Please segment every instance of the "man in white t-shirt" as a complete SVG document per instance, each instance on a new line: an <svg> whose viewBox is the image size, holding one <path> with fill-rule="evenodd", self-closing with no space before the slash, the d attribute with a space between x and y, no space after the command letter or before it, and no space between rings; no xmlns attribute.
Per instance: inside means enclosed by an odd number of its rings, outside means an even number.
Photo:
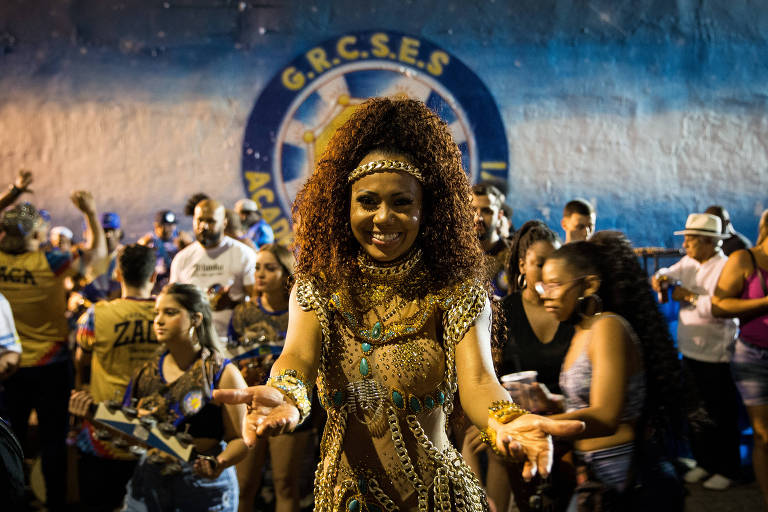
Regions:
<svg viewBox="0 0 768 512"><path fill-rule="evenodd" d="M193 228L197 241L182 250L174 257L171 265L170 282L190 283L201 287L203 291L208 293L214 313L214 324L220 337L226 337L227 329L234 305L251 295L254 281L255 252L245 244L224 235L226 225L225 208L217 201L208 199L197 204L194 211Z"/></svg>

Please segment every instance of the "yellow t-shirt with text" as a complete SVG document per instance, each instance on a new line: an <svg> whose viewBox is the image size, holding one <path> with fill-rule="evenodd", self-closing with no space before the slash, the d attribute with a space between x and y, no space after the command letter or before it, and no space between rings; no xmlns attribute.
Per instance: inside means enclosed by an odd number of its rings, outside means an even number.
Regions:
<svg viewBox="0 0 768 512"><path fill-rule="evenodd" d="M67 349L68 325L65 317L66 307L66 293L63 279L78 272L79 252L66 252L54 249L32 251L19 254L11 254L0 251L0 291L7 299L11 307L16 327L22 347L20 367L40 366L66 360L70 355Z"/></svg>

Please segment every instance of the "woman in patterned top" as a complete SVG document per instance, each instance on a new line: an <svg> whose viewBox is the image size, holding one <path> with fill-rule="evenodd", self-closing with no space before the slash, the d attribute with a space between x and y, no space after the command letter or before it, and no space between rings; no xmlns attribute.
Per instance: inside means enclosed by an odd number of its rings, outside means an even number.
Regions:
<svg viewBox="0 0 768 512"><path fill-rule="evenodd" d="M238 369L219 354L216 335L207 298L196 285L174 283L165 287L157 298L154 328L158 341L164 345L158 356L139 369L126 390L125 405L136 406L140 417L151 415L158 423L167 422L191 436L197 453L209 458L197 458L193 464L185 464L151 449L142 457L128 486L123 510L135 511L196 510L204 511L213 510L236 511L238 503L238 488L234 467L246 454L247 449L240 436L245 410L244 406L222 404L213 398L213 390L220 387L241 389L247 386Z"/></svg>
<svg viewBox="0 0 768 512"><path fill-rule="evenodd" d="M288 325L288 302L295 260L293 254L281 244L265 244L258 250L255 267L254 297L235 308L231 322L230 336L248 351L236 360L247 385L253 386L265 383L276 356L283 346ZM306 422L290 435L260 439L256 446L237 467L238 480L240 484L240 511L252 511L259 487L267 450L269 449L275 493L277 512L299 511L299 475L302 468L296 461L306 448L311 435L310 422Z"/></svg>
<svg viewBox="0 0 768 512"><path fill-rule="evenodd" d="M551 439L547 433L564 434L581 431L581 422L559 422L525 413L513 403L494 375L491 354L491 311L482 252L472 227L471 190L461 163L461 155L445 124L420 101L373 98L360 107L329 141L328 147L295 202L297 266L298 279L289 301L290 319L284 351L273 366L268 385L216 393L224 401L250 404L244 438L250 446L258 437L292 431L309 414L308 388L317 379L318 393L328 415L315 482L315 506L317 511L446 510L483 511L488 507L483 490L448 439L447 420L459 391L464 412L486 435L487 442L501 453L526 457L525 474L548 473L551 462Z"/></svg>
<svg viewBox="0 0 768 512"><path fill-rule="evenodd" d="M683 417L679 359L663 318L654 301L648 281L627 238L622 233L605 231L596 234L588 241L579 241L566 244L548 256L541 272L541 280L534 285L546 308L558 321L570 323L576 328L560 373L560 386L565 396L565 404L549 403L565 409L554 418L583 420L587 428L574 445L577 463L584 465L591 477L605 488L601 510L682 510L683 502L682 487L670 467L655 450L661 450L662 434L678 433ZM656 492L653 505L639 501L650 497L650 493L634 494L638 480L647 490ZM572 503L574 508L579 497L578 491Z"/></svg>

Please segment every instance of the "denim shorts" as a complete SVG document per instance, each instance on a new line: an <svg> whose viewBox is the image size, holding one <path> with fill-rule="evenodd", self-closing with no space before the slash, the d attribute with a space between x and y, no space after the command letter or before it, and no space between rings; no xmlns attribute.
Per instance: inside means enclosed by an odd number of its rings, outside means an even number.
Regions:
<svg viewBox="0 0 768 512"><path fill-rule="evenodd" d="M225 469L217 479L213 480L199 476L193 471L191 465L186 465L179 471L172 474L164 474L164 465L151 463L145 456L139 461L133 476L126 487L126 496L121 511L140 512L185 512L189 511L212 512L237 512L239 497L239 489L234 466Z"/></svg>
<svg viewBox="0 0 768 512"><path fill-rule="evenodd" d="M732 374L736 385L746 406L756 406L768 404L768 348L759 347L738 339L736 343L731 365Z"/></svg>

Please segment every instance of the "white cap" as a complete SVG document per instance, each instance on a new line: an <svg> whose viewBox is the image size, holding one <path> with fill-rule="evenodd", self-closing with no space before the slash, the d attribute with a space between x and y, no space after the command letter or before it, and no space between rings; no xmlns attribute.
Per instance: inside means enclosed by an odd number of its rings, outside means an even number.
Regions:
<svg viewBox="0 0 768 512"><path fill-rule="evenodd" d="M50 236L63 236L72 240L74 237L73 232L68 228L64 226L56 226L50 229Z"/></svg>
<svg viewBox="0 0 768 512"><path fill-rule="evenodd" d="M259 210L258 204L254 201L250 199L239 199L235 204L234 209L238 214L244 211L251 212L258 212Z"/></svg>

